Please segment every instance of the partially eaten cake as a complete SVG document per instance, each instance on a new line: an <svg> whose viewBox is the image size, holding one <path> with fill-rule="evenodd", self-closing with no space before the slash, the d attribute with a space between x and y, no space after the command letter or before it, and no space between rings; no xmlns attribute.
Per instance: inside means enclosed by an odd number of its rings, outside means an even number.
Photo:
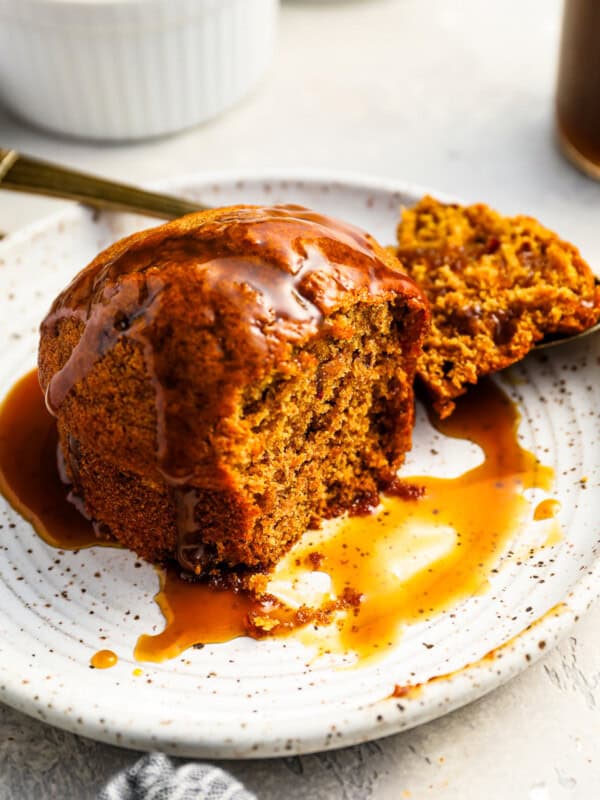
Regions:
<svg viewBox="0 0 600 800"><path fill-rule="evenodd" d="M398 256L407 272L425 292L431 304L432 324L418 362L418 374L441 417L448 416L454 408L454 401L482 376L498 371L523 358L537 342L548 336L578 333L593 325L600 316L600 290L589 267L574 246L564 241L529 216L504 217L482 204L463 206L442 203L431 197L425 197L413 207L404 210L398 228Z"/></svg>
<svg viewBox="0 0 600 800"><path fill-rule="evenodd" d="M392 480L412 442L414 374L428 320L427 301L393 256L360 230L297 206L271 207L239 206L198 213L122 240L101 254L59 295L42 325L38 370L49 408L58 420L61 466L73 500L93 521L100 537L112 537L153 563L175 558L188 570L202 574L221 567L266 569L279 559L307 527L365 501Z"/></svg>

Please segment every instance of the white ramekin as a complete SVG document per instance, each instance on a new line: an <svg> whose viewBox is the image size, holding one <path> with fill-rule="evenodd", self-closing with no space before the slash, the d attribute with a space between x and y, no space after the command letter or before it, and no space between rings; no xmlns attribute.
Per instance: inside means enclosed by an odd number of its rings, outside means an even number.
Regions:
<svg viewBox="0 0 600 800"><path fill-rule="evenodd" d="M269 64L273 52L279 0L0 0L0 96L10 109L32 123L65 134L95 139L125 140L169 134L207 120L240 100L257 82Z"/></svg>

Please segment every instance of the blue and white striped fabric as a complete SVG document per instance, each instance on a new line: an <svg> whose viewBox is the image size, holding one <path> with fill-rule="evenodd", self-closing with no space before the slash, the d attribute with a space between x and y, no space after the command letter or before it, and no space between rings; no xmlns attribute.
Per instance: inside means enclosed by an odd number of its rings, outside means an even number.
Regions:
<svg viewBox="0 0 600 800"><path fill-rule="evenodd" d="M172 764L168 757L160 753L152 753L143 757L131 767L114 777L100 794L98 800L256 800L255 795L249 792L235 779L223 770L210 764L192 763L176 768Z"/></svg>

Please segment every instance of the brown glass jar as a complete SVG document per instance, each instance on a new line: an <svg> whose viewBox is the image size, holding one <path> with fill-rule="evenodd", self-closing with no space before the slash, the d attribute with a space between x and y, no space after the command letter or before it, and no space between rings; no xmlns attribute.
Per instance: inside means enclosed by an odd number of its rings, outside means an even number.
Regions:
<svg viewBox="0 0 600 800"><path fill-rule="evenodd" d="M556 104L557 129L560 142L566 156L577 166L589 175L600 180L600 0L566 0L565 5Z"/></svg>

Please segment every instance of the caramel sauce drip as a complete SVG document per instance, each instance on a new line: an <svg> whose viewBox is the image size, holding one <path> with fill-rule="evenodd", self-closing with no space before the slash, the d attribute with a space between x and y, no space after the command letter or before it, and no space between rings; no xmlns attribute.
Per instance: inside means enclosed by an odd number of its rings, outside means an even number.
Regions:
<svg viewBox="0 0 600 800"><path fill-rule="evenodd" d="M561 506L558 500L551 498L547 498L539 503L535 508L533 517L536 521L552 519L556 516Z"/></svg>
<svg viewBox="0 0 600 800"><path fill-rule="evenodd" d="M559 544L563 538L562 528L557 518L558 513L561 507L560 501L553 498L548 498L538 503L534 510L533 519L536 521L547 522L546 535L544 546L549 547Z"/></svg>
<svg viewBox="0 0 600 800"><path fill-rule="evenodd" d="M116 665L118 661L117 655L111 650L104 649L95 653L90 660L90 666L91 666L97 669L107 669Z"/></svg>
<svg viewBox="0 0 600 800"><path fill-rule="evenodd" d="M0 410L0 491L17 511L32 524L39 536L49 545L63 549L77 549L100 543L95 534L92 525L67 498L67 489L61 480L57 466L58 435L54 418L47 411L39 384L37 370L33 370L18 381L9 393Z"/></svg>
<svg viewBox="0 0 600 800"><path fill-rule="evenodd" d="M161 589L155 598L167 622L164 631L156 635L143 635L139 637L133 654L138 661L161 661L175 657L191 646L207 643L221 643L249 634L249 616L261 603L249 593L216 588L200 583L192 582L181 577L181 568L172 566L160 571Z"/></svg>
<svg viewBox="0 0 600 800"><path fill-rule="evenodd" d="M483 448L484 462L454 479L425 476L404 477L371 515L344 518L331 530L308 532L265 581L261 594L214 587L181 578L178 566L163 570L158 602L166 621L165 630L155 636L141 636L135 652L136 659L161 662L194 645L227 641L238 636L283 636L293 632L309 645L316 642L322 651L355 652L362 659L373 657L398 641L404 625L430 617L483 590L511 538L531 512L522 492L528 488L550 488L552 471L519 445L517 435L519 413L504 393L491 381L481 383L458 401L456 412L445 421L431 420L444 436L470 440ZM0 485L5 496L49 544L68 550L98 543L91 526L68 501L57 471L55 422L46 410L35 372L18 382L0 410ZM317 571L330 580L330 586L312 607L297 603L280 586L294 590Z"/></svg>

